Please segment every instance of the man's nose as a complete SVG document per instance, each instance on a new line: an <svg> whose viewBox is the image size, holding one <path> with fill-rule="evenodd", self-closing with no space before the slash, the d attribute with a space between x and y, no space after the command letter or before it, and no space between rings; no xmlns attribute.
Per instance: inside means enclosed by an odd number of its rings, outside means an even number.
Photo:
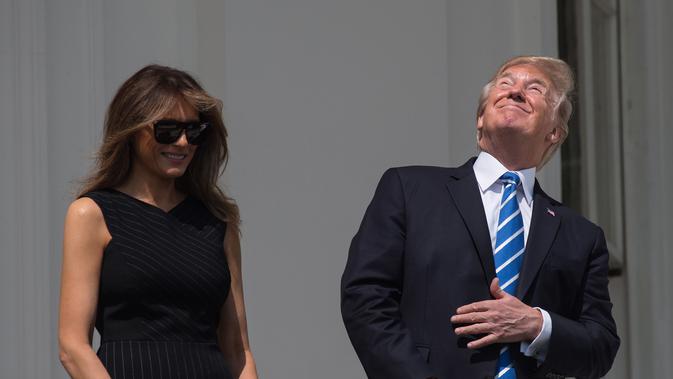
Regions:
<svg viewBox="0 0 673 379"><path fill-rule="evenodd" d="M511 87L509 92L508 97L517 102L525 102L525 99L522 86L516 85Z"/></svg>

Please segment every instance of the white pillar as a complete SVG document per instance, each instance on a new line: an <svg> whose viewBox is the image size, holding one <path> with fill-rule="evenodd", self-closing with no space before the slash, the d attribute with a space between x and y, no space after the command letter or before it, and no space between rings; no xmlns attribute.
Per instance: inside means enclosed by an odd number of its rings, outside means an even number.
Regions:
<svg viewBox="0 0 673 379"><path fill-rule="evenodd" d="M654 0L636 4L628 1L621 2L623 12L624 90L624 148L626 244L626 274L628 301L629 346L622 346L630 355L630 378L651 378L668 377L673 370L673 306L673 281L670 276L673 269L673 220L673 199L670 194L673 183L673 176L670 163L673 159L671 122L673 115L670 99L670 90L673 86L673 76L670 69L673 65L673 46L670 41L673 30L670 23L673 12L672 2L665 0Z"/></svg>
<svg viewBox="0 0 673 379"><path fill-rule="evenodd" d="M0 272L2 283L2 338L9 342L2 342L3 350L0 359L3 377L36 378L49 377L49 362L54 351L51 338L50 279L49 219L47 153L46 68L45 23L44 0L3 1L0 16L3 31L0 59L2 63L2 85L0 89L0 113L3 117L0 149L2 156L2 186L0 190L0 207L2 216L2 250Z"/></svg>
<svg viewBox="0 0 673 379"><path fill-rule="evenodd" d="M66 378L67 376L58 359L57 348L57 334L60 273L62 253L63 221L68 204L72 201L79 181L91 166L93 156L101 134L105 105L103 74L103 26L102 0L62 0L46 2L47 73L46 77L48 122L47 134L48 140L48 160L49 184L41 189L48 198L49 209L50 311L50 338L52 350L50 360L52 378Z"/></svg>

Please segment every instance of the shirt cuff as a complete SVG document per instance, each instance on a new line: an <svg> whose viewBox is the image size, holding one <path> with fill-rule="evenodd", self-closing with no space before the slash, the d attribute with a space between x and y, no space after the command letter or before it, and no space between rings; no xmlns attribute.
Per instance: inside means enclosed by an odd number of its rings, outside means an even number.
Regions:
<svg viewBox="0 0 673 379"><path fill-rule="evenodd" d="M534 340L530 342L521 341L520 352L527 356L535 358L538 362L538 364L542 364L545 360L552 331L552 322L549 313L543 309L537 307L533 308L540 311L543 317L543 324L540 332Z"/></svg>

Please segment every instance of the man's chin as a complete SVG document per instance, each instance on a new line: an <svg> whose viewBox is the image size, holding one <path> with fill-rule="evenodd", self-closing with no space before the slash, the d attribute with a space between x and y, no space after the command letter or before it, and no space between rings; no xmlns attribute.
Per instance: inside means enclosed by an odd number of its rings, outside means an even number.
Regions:
<svg viewBox="0 0 673 379"><path fill-rule="evenodd" d="M503 124L491 130L489 134L483 135L479 142L479 145L482 150L489 152L489 150L498 150L496 147L502 148L504 146L515 147L523 145L526 145L529 140L526 127L523 125L513 123L509 124Z"/></svg>
<svg viewBox="0 0 673 379"><path fill-rule="evenodd" d="M494 129L499 134L524 134L527 129L527 126L524 119L517 117L509 117L501 120Z"/></svg>

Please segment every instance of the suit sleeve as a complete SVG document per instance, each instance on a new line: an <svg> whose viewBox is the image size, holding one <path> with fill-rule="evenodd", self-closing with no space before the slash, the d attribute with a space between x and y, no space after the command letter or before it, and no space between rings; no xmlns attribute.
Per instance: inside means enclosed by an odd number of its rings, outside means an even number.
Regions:
<svg viewBox="0 0 673 379"><path fill-rule="evenodd" d="M549 311L553 326L546 359L544 364L541 368L580 378L598 378L603 376L609 371L617 352L620 342L611 313L612 304L609 297L608 288L608 253L603 232L597 227L597 235L585 274L580 317L576 321Z"/></svg>
<svg viewBox="0 0 673 379"><path fill-rule="evenodd" d="M405 239L405 200L399 176L395 169L389 169L382 177L372 200L366 212L359 230L352 241L346 266L341 283L341 312L348 334L369 378L402 379L414 379L431 377L430 368L417 349L410 333L401 317L400 302L402 291L403 267Z"/></svg>

